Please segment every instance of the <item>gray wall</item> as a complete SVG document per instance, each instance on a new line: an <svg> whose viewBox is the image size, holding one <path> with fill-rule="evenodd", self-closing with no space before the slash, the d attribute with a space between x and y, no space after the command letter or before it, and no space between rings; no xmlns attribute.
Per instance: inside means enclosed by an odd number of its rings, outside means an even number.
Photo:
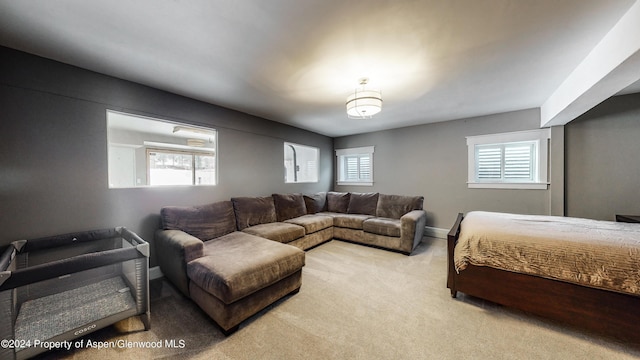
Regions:
<svg viewBox="0 0 640 360"><path fill-rule="evenodd" d="M615 213L640 215L640 93L611 98L565 126L566 140L566 211L568 216L583 217L604 220L615 220Z"/></svg>
<svg viewBox="0 0 640 360"><path fill-rule="evenodd" d="M307 193L330 190L333 180L333 140L328 137L114 78L0 47L0 185L0 247L16 239L31 238L105 227L125 226L152 243L154 229L159 227L159 209L165 205L193 205L228 199L233 196L269 195L275 192L300 192ZM212 187L187 187L107 189L106 109L115 110L181 122L214 127L218 130L219 185ZM283 140L320 148L320 182L312 184L284 184Z"/></svg>
<svg viewBox="0 0 640 360"><path fill-rule="evenodd" d="M526 110L390 130L338 138L334 140L335 149L375 145L374 160L374 186L335 186L337 191L376 192L392 194L423 195L425 199L424 206L428 214L427 225L438 228L450 228L458 212L466 212L474 210L500 211L533 214L549 214L552 210L552 203L562 200L563 181L561 171L554 170L553 166L562 160L562 146L551 146L554 152L551 156L553 174L560 172L558 181L546 190L467 189L467 153L466 136L499 133L535 129L539 128L539 111L535 109ZM554 137L557 131L552 131L552 142L562 143L562 136ZM557 197L553 190L560 192Z"/></svg>
<svg viewBox="0 0 640 360"><path fill-rule="evenodd" d="M327 190L388 193L424 196L429 226L449 229L457 213L480 209L538 214L549 213L612 220L615 213L638 214L640 162L637 158L640 148L640 94L613 97L566 126L552 129L550 190L495 190L466 188L467 164L466 136L534 129L539 125L539 112L533 109L344 137L334 139L136 84L0 47L0 163L0 246L14 240L117 225L126 226L150 241L159 223L158 210L165 205L192 205L227 199L233 196L267 195L273 192L314 192ZM118 189L107 189L106 109L116 110L216 128L219 132L219 185L212 187L185 187ZM375 186L371 187L334 186L334 149L374 145ZM320 147L320 181L316 184L285 184L283 180L282 141Z"/></svg>

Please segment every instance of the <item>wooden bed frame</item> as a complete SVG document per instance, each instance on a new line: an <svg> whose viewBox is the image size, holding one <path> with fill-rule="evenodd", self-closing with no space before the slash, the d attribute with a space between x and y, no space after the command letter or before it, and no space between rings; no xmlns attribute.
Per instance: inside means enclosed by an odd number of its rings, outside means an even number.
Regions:
<svg viewBox="0 0 640 360"><path fill-rule="evenodd" d="M460 213L448 235L448 273L447 286L451 291L452 298L456 297L458 291L496 303L601 334L614 337L626 343L640 345L640 297L609 291L528 275L488 267L469 265L457 274L454 263L454 249L459 237L463 214Z"/></svg>

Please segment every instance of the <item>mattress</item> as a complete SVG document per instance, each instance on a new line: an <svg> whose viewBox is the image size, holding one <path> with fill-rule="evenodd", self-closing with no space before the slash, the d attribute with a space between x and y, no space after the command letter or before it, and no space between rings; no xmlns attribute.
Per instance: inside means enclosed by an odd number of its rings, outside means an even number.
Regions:
<svg viewBox="0 0 640 360"><path fill-rule="evenodd" d="M461 224L459 240L455 247L454 258L456 271L462 271L470 264L559 280L587 286L640 296L640 224L611 222L577 218L535 215L523 215L475 211L467 214Z"/></svg>
<svg viewBox="0 0 640 360"><path fill-rule="evenodd" d="M15 325L15 339L41 340L45 341L56 336L115 314L136 308L136 303L129 288L121 277L115 277L71 290L66 291L24 302L19 310Z"/></svg>

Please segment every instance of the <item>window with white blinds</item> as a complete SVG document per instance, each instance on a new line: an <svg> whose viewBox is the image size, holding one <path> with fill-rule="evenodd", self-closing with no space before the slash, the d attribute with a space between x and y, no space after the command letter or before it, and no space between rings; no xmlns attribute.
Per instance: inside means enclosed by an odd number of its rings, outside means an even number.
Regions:
<svg viewBox="0 0 640 360"><path fill-rule="evenodd" d="M475 145L476 177L476 181L493 181L532 182L536 180L535 167L537 141L528 141L526 142L521 142L501 144Z"/></svg>
<svg viewBox="0 0 640 360"><path fill-rule="evenodd" d="M344 156L344 167L345 181L371 181L371 160L369 154L360 155Z"/></svg>
<svg viewBox="0 0 640 360"><path fill-rule="evenodd" d="M338 185L356 185L373 186L373 147L362 147L360 148L353 148L336 150L338 177Z"/></svg>
<svg viewBox="0 0 640 360"><path fill-rule="evenodd" d="M468 184L470 188L500 188L523 189L546 189L548 185L547 178L547 166L549 129L468 137L467 141L469 157L469 171Z"/></svg>

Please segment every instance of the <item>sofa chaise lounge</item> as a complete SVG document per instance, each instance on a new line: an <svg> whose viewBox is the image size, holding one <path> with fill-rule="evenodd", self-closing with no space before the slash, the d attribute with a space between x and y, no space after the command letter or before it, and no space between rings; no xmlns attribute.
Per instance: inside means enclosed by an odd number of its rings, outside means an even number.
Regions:
<svg viewBox="0 0 640 360"><path fill-rule="evenodd" d="M301 275L305 260L305 251L335 238L410 254L421 240L426 220L426 213L422 208L424 198L373 193L351 193L329 192L311 195L293 194L275 194L265 197L238 197L206 205L189 207L166 206L161 209L162 228L156 232L155 243L158 263L165 277L183 293L195 302L218 324L227 336L238 329L240 323L269 305L291 293L296 293L301 285Z"/></svg>

